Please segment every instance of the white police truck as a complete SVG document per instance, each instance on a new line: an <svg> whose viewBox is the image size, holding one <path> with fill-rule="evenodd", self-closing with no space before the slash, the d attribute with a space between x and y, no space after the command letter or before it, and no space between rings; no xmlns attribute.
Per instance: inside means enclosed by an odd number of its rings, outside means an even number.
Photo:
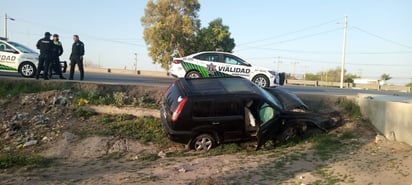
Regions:
<svg viewBox="0 0 412 185"><path fill-rule="evenodd" d="M39 58L39 54L28 47L23 45L16 42L10 41L4 38L0 37L0 70L7 71L15 71L19 73L24 77L34 77L38 68ZM62 69L62 73L65 73L67 68L67 62L63 61L64 62L60 62Z"/></svg>
<svg viewBox="0 0 412 185"><path fill-rule="evenodd" d="M265 87L280 85L283 85L285 80L285 73L279 73L273 70L266 68L251 65L242 59L230 53L225 52L213 51L206 51L197 53L181 58L174 58L170 68L169 73L173 76L177 78L200 78L215 77L236 76L240 76L246 78L260 86Z"/></svg>

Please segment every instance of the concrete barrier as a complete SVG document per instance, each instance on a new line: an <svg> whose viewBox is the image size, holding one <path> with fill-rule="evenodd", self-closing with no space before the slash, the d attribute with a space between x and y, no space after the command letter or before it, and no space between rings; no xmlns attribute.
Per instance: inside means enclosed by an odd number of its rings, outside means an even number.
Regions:
<svg viewBox="0 0 412 185"><path fill-rule="evenodd" d="M152 76L163 77L167 77L168 75L169 74L165 71L158 71L140 70L136 70L138 71L126 69L110 68L100 68L90 67L86 67L85 70L85 72L94 72L105 73L124 74L133 74L145 76Z"/></svg>
<svg viewBox="0 0 412 185"><path fill-rule="evenodd" d="M412 146L412 98L404 97L383 95L369 94L359 94L357 99L361 110L362 115L371 121L371 122L380 133L390 140L392 140L404 142Z"/></svg>

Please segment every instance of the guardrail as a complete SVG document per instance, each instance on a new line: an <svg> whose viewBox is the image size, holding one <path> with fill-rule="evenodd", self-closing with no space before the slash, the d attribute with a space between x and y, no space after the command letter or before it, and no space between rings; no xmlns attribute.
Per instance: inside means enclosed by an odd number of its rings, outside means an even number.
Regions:
<svg viewBox="0 0 412 185"><path fill-rule="evenodd" d="M380 90L387 91L395 91L412 93L412 87L402 86L388 85L368 84L360 84L348 83L344 83L344 87L347 88L362 89L371 90L375 90L382 91ZM317 86L324 87L340 87L340 82L330 82L320 81L300 80L288 80L290 79L286 80L285 84L297 85L312 86L319 87Z"/></svg>

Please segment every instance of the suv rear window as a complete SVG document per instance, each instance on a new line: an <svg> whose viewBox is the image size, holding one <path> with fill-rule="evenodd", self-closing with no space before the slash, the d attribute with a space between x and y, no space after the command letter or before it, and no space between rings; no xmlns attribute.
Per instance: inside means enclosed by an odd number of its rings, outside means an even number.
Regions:
<svg viewBox="0 0 412 185"><path fill-rule="evenodd" d="M175 82L169 89L166 93L165 96L165 101L171 112L174 112L179 104L179 103L183 97L183 96L180 91L178 87L177 82Z"/></svg>

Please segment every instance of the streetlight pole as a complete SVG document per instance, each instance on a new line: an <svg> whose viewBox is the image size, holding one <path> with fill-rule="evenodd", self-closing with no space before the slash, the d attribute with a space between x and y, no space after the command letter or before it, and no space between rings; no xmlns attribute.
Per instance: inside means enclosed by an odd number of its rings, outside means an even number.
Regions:
<svg viewBox="0 0 412 185"><path fill-rule="evenodd" d="M6 40L8 36L7 35L7 21L10 20L14 21L15 19L8 17L7 18L7 14L5 14L4 21L4 37Z"/></svg>
<svg viewBox="0 0 412 185"><path fill-rule="evenodd" d="M347 16L345 16L344 19L344 26L343 43L342 53L341 62L341 71L340 84L340 88L343 88L344 74L345 57L346 51L346 42L347 26Z"/></svg>

